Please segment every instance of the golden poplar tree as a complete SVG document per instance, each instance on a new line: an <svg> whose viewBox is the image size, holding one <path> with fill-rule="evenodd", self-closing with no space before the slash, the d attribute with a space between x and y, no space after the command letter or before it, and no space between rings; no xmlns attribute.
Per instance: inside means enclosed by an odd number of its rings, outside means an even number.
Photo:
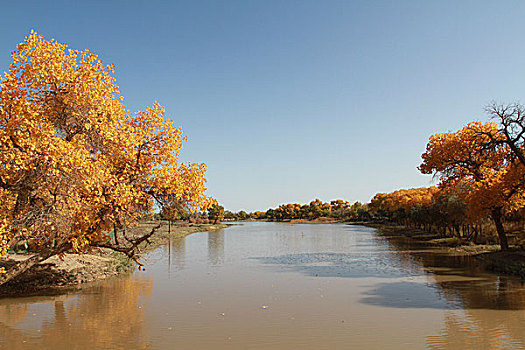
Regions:
<svg viewBox="0 0 525 350"><path fill-rule="evenodd" d="M522 164L514 160L510 148L504 143L494 146L494 140L503 140L505 136L500 133L495 123L490 123L471 122L459 131L433 135L428 142L426 152L422 155L423 161L419 168L425 174L438 174L441 179L441 185L447 187L459 185L466 189L463 193L466 197L469 208L468 213L471 218L490 216L495 224L500 241L501 248L506 251L509 247L502 220L505 212L523 206L524 168Z"/></svg>
<svg viewBox="0 0 525 350"><path fill-rule="evenodd" d="M49 257L66 251L83 252L91 246L107 246L133 256L136 246L148 237L127 237L126 243L109 242L106 232L136 224L139 217L151 211L156 196L173 196L189 210L205 210L212 201L205 196L205 164L181 164L178 159L185 138L180 127L175 127L165 115L164 108L157 103L143 111L132 113L127 110L113 76L113 65L104 65L98 57L88 49L81 51L67 49L67 45L52 40L48 41L33 31L12 53L13 62L0 80L0 257L6 257L9 247L21 240L28 242L37 247L38 253L0 275L0 284L12 279L33 265Z"/></svg>

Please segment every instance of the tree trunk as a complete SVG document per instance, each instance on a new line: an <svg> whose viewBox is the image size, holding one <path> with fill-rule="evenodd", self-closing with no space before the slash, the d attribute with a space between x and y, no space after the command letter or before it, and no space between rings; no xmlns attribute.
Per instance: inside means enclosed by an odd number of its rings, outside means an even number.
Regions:
<svg viewBox="0 0 525 350"><path fill-rule="evenodd" d="M119 245L118 236L118 230L116 224L112 225L114 226L114 241L116 245Z"/></svg>
<svg viewBox="0 0 525 350"><path fill-rule="evenodd" d="M491 216L495 224L497 232L500 242L501 250L505 251L509 249L509 247L507 237L503 226L502 219L501 207L498 207L491 210Z"/></svg>
<svg viewBox="0 0 525 350"><path fill-rule="evenodd" d="M453 229L455 230L457 238L461 239L461 237L460 226L456 224L454 226L453 224Z"/></svg>
<svg viewBox="0 0 525 350"><path fill-rule="evenodd" d="M23 209L27 204L29 200L30 188L31 187L25 186L18 191L17 198L15 204L15 206L12 212L12 219L15 220Z"/></svg>
<svg viewBox="0 0 525 350"><path fill-rule="evenodd" d="M10 281L19 276L37 264L53 256L64 252L71 248L69 244L64 244L60 246L52 249L44 250L37 254L36 254L25 260L17 263L13 266L6 269L6 273L0 275L0 286Z"/></svg>

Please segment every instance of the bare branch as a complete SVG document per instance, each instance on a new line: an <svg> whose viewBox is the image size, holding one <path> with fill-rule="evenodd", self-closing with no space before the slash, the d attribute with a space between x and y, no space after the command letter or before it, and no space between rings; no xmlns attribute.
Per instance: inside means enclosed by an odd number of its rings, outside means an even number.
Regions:
<svg viewBox="0 0 525 350"><path fill-rule="evenodd" d="M130 258L137 262L140 266L144 265L138 261L136 256L139 251L139 245L144 242L150 243L149 238L154 235L157 230L161 227L160 222L158 225L152 228L150 232L142 236L135 239L126 237L126 240L132 245L128 246L124 246L121 244L114 244L107 242L92 242L90 245L95 247L106 248L119 252L126 254Z"/></svg>

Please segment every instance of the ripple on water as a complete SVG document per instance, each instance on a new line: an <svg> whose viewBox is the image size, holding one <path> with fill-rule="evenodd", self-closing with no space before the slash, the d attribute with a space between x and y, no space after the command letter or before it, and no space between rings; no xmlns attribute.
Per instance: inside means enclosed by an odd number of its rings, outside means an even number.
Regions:
<svg viewBox="0 0 525 350"><path fill-rule="evenodd" d="M395 278L420 275L422 274L421 268L418 266L404 264L402 261L392 259L386 254L380 253L298 253L296 254L286 254L277 256L261 257L256 257L252 258L262 263L262 264L271 266L276 271L284 272L295 271L309 276L324 277L359 278L371 277L384 278Z"/></svg>

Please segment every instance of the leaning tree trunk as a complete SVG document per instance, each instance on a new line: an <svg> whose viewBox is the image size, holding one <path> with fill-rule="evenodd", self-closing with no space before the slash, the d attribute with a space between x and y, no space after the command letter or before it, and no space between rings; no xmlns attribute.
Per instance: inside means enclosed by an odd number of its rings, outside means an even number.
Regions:
<svg viewBox="0 0 525 350"><path fill-rule="evenodd" d="M21 275L34 266L51 257L58 254L65 252L71 248L70 244L64 244L57 247L51 249L47 249L43 250L27 259L19 262L5 270L7 272L0 274L0 286L16 278Z"/></svg>
<svg viewBox="0 0 525 350"><path fill-rule="evenodd" d="M502 219L501 207L496 207L498 208L493 208L491 212L491 216L495 224L497 233L499 237L500 242L501 250L505 251L509 249L509 247L506 233L503 226Z"/></svg>

